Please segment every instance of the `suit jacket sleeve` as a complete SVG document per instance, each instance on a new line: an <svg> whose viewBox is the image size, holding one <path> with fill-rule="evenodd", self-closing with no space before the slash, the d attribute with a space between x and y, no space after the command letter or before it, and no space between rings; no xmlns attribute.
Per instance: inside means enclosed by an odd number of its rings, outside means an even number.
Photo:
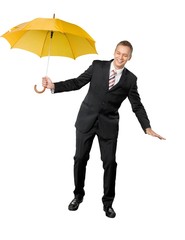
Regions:
<svg viewBox="0 0 185 240"><path fill-rule="evenodd" d="M129 91L128 98L131 104L133 112L134 112L138 120L141 125L141 126L145 133L146 128L150 128L150 122L145 109L141 101L138 91L137 82L137 77L133 82L133 83Z"/></svg>
<svg viewBox="0 0 185 240"><path fill-rule="evenodd" d="M81 88L91 81L92 75L92 64L86 71L76 78L70 79L65 81L61 81L56 83L54 83L55 87L54 93L62 92L71 91L77 90Z"/></svg>

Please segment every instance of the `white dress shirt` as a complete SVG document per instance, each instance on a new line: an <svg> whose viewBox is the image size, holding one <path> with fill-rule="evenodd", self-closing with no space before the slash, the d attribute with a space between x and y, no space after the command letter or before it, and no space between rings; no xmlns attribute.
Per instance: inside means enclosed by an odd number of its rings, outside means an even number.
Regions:
<svg viewBox="0 0 185 240"><path fill-rule="evenodd" d="M116 73L115 80L115 84L113 85L116 85L119 81L123 71L124 67L120 69L115 69L113 62L112 60L110 67L110 74L112 70L116 71L117 75Z"/></svg>

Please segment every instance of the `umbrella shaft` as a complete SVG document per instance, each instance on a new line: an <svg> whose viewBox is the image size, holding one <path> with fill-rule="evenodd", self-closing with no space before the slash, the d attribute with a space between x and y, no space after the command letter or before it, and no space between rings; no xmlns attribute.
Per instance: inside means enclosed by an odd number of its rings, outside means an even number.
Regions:
<svg viewBox="0 0 185 240"><path fill-rule="evenodd" d="M49 47L48 52L48 57L46 71L46 77L48 73L49 64L50 58L51 47L52 45L52 41L53 33L55 32L51 31L51 35Z"/></svg>

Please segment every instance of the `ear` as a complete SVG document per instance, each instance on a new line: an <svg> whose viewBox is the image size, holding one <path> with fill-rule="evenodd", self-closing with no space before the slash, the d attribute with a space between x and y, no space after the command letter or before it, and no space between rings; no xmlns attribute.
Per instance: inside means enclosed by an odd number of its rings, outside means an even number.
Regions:
<svg viewBox="0 0 185 240"><path fill-rule="evenodd" d="M128 62L132 57L132 55L130 55L128 59Z"/></svg>

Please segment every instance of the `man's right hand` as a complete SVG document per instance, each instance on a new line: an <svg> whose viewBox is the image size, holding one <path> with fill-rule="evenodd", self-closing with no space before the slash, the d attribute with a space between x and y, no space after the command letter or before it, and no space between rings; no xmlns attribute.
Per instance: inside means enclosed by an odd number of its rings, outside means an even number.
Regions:
<svg viewBox="0 0 185 240"><path fill-rule="evenodd" d="M50 89L54 89L55 88L54 84L49 77L45 76L46 77L42 77L42 86L45 88Z"/></svg>

